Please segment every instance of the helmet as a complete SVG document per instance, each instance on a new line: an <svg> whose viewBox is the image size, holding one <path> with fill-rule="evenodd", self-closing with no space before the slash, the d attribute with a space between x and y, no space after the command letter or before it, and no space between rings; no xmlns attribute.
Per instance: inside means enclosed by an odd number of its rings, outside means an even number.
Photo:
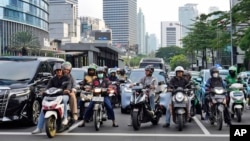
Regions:
<svg viewBox="0 0 250 141"><path fill-rule="evenodd" d="M235 66L231 66L229 69L229 71L237 71L237 68Z"/></svg>
<svg viewBox="0 0 250 141"><path fill-rule="evenodd" d="M123 75L126 73L125 70L126 69L120 69L120 74Z"/></svg>
<svg viewBox="0 0 250 141"><path fill-rule="evenodd" d="M95 65L91 65L88 67L88 71L91 69L96 70L96 66Z"/></svg>
<svg viewBox="0 0 250 141"><path fill-rule="evenodd" d="M175 73L177 73L177 71L182 71L184 74L184 68L181 66L177 66L175 69Z"/></svg>
<svg viewBox="0 0 250 141"><path fill-rule="evenodd" d="M101 73L99 72L105 73L105 71L104 67L98 67L96 70L97 73Z"/></svg>
<svg viewBox="0 0 250 141"><path fill-rule="evenodd" d="M150 71L152 74L154 71L154 67L151 65L149 65L145 67L145 71Z"/></svg>
<svg viewBox="0 0 250 141"><path fill-rule="evenodd" d="M59 69L60 69L61 71L62 67L61 63L55 63L53 67L53 71L55 71Z"/></svg>
<svg viewBox="0 0 250 141"><path fill-rule="evenodd" d="M191 75L189 71L185 70L183 75L186 76L192 77L191 76Z"/></svg>
<svg viewBox="0 0 250 141"><path fill-rule="evenodd" d="M110 75L112 73L116 73L116 72L113 68L110 72Z"/></svg>
<svg viewBox="0 0 250 141"><path fill-rule="evenodd" d="M67 61L68 62L64 62L62 65L62 69L66 69L71 70L72 68L72 67L71 63Z"/></svg>
<svg viewBox="0 0 250 141"><path fill-rule="evenodd" d="M216 68L218 67L212 67L210 70L210 75L212 76L213 73L218 72L220 71Z"/></svg>

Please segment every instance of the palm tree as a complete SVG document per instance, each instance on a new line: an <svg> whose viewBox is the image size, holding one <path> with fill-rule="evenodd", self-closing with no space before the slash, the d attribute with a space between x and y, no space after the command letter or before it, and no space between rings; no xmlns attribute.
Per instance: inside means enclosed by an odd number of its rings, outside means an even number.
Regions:
<svg viewBox="0 0 250 141"><path fill-rule="evenodd" d="M28 54L28 50L31 49L39 48L40 44L38 38L33 35L32 32L28 31L22 31L15 33L11 39L11 43L10 48L12 50L21 50L23 56L29 55Z"/></svg>

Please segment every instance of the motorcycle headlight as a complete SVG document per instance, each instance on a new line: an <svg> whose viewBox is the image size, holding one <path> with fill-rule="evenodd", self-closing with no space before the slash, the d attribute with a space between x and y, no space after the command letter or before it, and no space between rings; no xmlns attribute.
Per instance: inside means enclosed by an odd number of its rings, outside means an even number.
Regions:
<svg viewBox="0 0 250 141"><path fill-rule="evenodd" d="M132 89L125 87L124 90L125 92L132 93Z"/></svg>
<svg viewBox="0 0 250 141"><path fill-rule="evenodd" d="M178 92L175 97L176 101L178 102L182 102L184 100L184 96L183 93L179 92Z"/></svg>
<svg viewBox="0 0 250 141"><path fill-rule="evenodd" d="M221 94L225 91L222 89L215 89L214 91L216 92L214 93Z"/></svg>
<svg viewBox="0 0 250 141"><path fill-rule="evenodd" d="M95 88L94 91L96 93L100 93L101 92L101 88Z"/></svg>

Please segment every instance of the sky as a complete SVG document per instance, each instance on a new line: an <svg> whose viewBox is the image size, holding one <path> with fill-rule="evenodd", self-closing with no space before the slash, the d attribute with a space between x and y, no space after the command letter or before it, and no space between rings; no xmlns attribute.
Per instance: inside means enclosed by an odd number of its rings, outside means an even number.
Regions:
<svg viewBox="0 0 250 141"><path fill-rule="evenodd" d="M209 7L214 6L218 7L220 11L221 10L224 11L228 11L230 6L229 5L230 0L137 0L137 12L140 6L145 17L145 21L146 31L150 34L156 34L156 35L159 41L160 39L160 25L161 21L178 21L178 7L183 6L187 3L193 3L197 4L197 6L199 13L208 13L208 11ZM79 16L88 16L103 19L102 14L102 0L78 0L79 8Z"/></svg>

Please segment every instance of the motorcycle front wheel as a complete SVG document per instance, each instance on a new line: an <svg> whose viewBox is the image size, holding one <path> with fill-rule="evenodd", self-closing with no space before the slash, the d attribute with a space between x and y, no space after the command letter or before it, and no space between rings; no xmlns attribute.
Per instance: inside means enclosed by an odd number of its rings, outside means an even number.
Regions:
<svg viewBox="0 0 250 141"><path fill-rule="evenodd" d="M184 124L184 119L183 115L179 114L177 116L178 123L177 121L178 126L178 130L181 131L183 130Z"/></svg>
<svg viewBox="0 0 250 141"><path fill-rule="evenodd" d="M241 122L242 118L242 113L241 109L237 108L235 109L235 113L237 117L237 121L240 122Z"/></svg>
<svg viewBox="0 0 250 141"><path fill-rule="evenodd" d="M56 122L56 118L54 116L50 116L50 117L45 119L45 127L46 133L49 138L53 138L56 134L57 127Z"/></svg>
<svg viewBox="0 0 250 141"><path fill-rule="evenodd" d="M218 130L222 130L223 120L223 113L221 111L217 111L217 128Z"/></svg>
<svg viewBox="0 0 250 141"><path fill-rule="evenodd" d="M131 116L132 116L132 123L134 130L139 130L141 125L140 120L140 116L139 112L133 112Z"/></svg>
<svg viewBox="0 0 250 141"><path fill-rule="evenodd" d="M101 124L101 120L100 122L101 117L101 113L100 109L96 110L94 112L94 122L95 130L98 131L99 131Z"/></svg>

